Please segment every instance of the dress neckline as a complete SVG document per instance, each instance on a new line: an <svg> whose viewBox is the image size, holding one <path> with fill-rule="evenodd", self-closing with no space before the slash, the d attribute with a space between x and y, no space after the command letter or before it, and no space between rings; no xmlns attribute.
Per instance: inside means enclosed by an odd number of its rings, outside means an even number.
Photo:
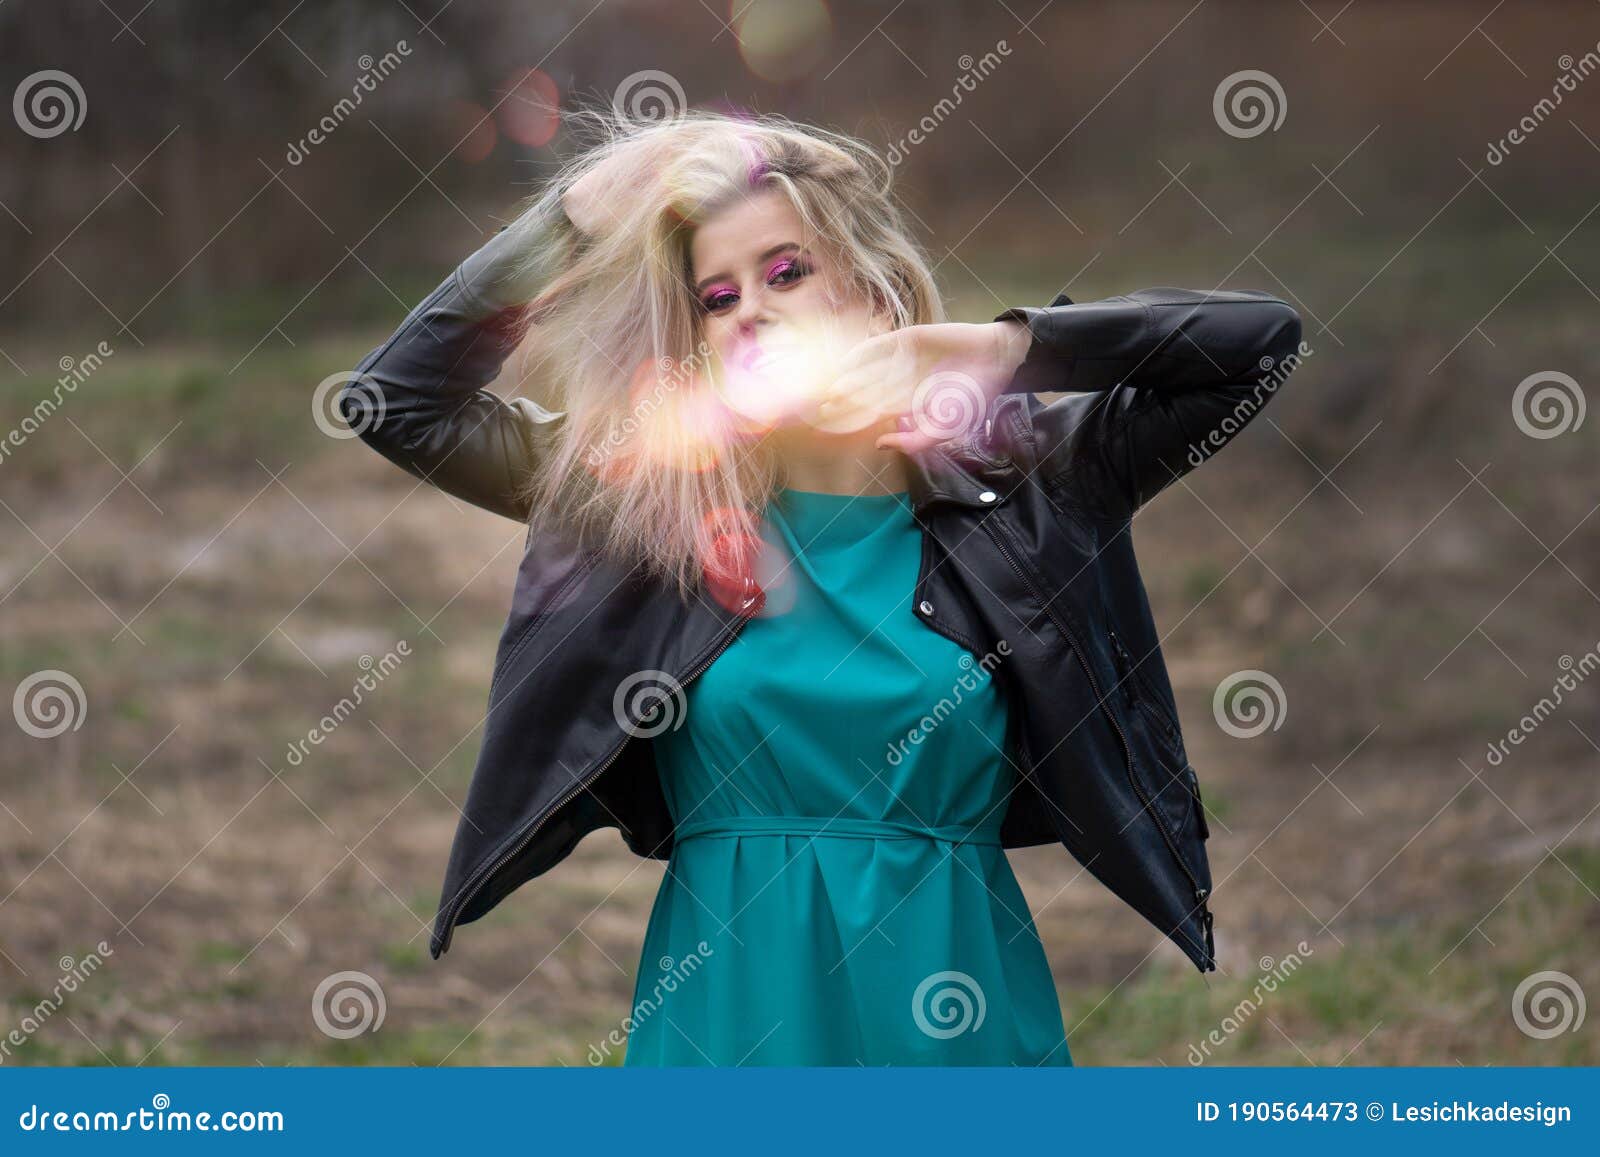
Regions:
<svg viewBox="0 0 1600 1157"><path fill-rule="evenodd" d="M865 494L858 494L804 490L785 486L780 488L781 493L788 495L796 495L806 498L847 501L862 500L867 501L880 500L901 500L909 497L909 491L901 491Z"/></svg>

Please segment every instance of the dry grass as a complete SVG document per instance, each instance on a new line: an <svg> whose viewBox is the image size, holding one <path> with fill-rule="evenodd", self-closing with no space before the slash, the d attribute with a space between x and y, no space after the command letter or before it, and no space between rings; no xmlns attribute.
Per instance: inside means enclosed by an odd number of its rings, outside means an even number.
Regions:
<svg viewBox="0 0 1600 1157"><path fill-rule="evenodd" d="M661 864L636 860L609 831L459 935L439 963L425 948L439 881L476 748L492 653L519 553L520 528L413 486L363 447L318 436L303 410L307 385L366 348L361 340L256 358L236 375L205 353L127 354L9 464L6 503L28 522L0 550L7 597L0 653L9 687L47 666L74 673L89 703L82 729L45 741L8 729L0 743L0 1030L22 1024L59 977L60 959L111 944L107 966L5 1056L5 1063L586 1063L587 1048L622 1018ZM1499 393L1458 417L1471 435L1429 447L1403 412L1352 406L1330 420L1312 397L1274 414L1325 469L1375 422L1392 417L1335 478L1344 495L1319 478L1285 436L1265 425L1139 517L1135 531L1211 819L1220 971L1205 977L1057 847L1013 854L1050 953L1078 1063L1191 1063L1190 1047L1237 1008L1264 966L1309 943L1307 964L1211 1049L1211 1063L1600 1064L1594 1027L1542 1041L1515 1028L1511 994L1523 976L1553 968L1600 994L1600 813L1596 813L1596 688L1587 685L1499 768L1483 752L1550 688L1558 657L1595 646L1596 529L1570 470L1595 456L1594 422L1567 443L1536 443L1510 430ZM1230 739L1212 721L1210 694L1222 677L1245 666L1269 669L1288 692L1286 726L1255 740ZM387 1004L382 1029L341 1042L317 1029L311 995L325 976L352 968L378 978ZM296 767L284 751L352 687L360 655L380 655L403 638L414 652L361 709ZM84 434L126 470L176 422L178 428L123 486ZM1302 371L1331 397L1368 395L1315 364ZM0 395L16 415L32 402L17 383Z"/></svg>

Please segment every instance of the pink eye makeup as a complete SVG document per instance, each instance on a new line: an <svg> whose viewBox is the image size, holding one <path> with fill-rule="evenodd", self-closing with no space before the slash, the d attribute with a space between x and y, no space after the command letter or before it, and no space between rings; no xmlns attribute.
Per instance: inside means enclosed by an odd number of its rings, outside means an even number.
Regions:
<svg viewBox="0 0 1600 1157"><path fill-rule="evenodd" d="M809 258L797 251L780 257L768 266L763 278L765 284L775 289L785 289L797 283L814 272L814 267ZM715 314L723 312L735 305L741 299L737 284L731 281L717 281L700 290L698 301L706 313Z"/></svg>
<svg viewBox="0 0 1600 1157"><path fill-rule="evenodd" d="M712 286L703 292L700 299L702 307L709 313L716 313L730 307L738 301L738 294L735 287L723 284Z"/></svg>
<svg viewBox="0 0 1600 1157"><path fill-rule="evenodd" d="M767 271L766 280L768 284L788 284L797 281L812 272L810 264L798 255L781 258Z"/></svg>

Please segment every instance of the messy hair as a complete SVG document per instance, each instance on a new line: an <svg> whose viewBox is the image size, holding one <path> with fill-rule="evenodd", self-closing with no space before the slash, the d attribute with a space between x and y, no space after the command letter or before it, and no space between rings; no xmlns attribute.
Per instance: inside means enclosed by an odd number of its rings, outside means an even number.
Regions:
<svg viewBox="0 0 1600 1157"><path fill-rule="evenodd" d="M752 193L776 189L794 208L812 244L831 257L843 287L862 296L891 329L942 321L945 313L925 255L912 239L890 192L892 169L870 146L849 136L771 116L745 118L696 110L668 120L639 124L589 112L578 119L594 138L526 203L511 226L528 283L542 286L526 307L519 371L558 416L522 490L533 529L561 525L629 567L640 566L687 597L704 581L719 583L751 572L755 554L754 520L786 478L780 458L713 399L714 364L702 333L702 311L691 286L690 241L700 221ZM638 187L606 191L604 228L580 234L566 217L561 197L574 181L628 150L649 178Z"/></svg>

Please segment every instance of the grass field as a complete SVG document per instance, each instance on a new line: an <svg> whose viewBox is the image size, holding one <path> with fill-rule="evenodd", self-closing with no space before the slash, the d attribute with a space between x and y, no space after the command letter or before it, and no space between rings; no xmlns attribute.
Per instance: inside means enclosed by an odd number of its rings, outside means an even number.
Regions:
<svg viewBox="0 0 1600 1157"><path fill-rule="evenodd" d="M474 760L492 657L521 547L521 527L422 488L358 443L326 437L311 419L310 390L382 337L382 326L287 345L165 344L118 349L0 469L10 530L1 549L0 666L9 689L45 668L70 672L85 689L83 726L47 740L8 727L0 745L0 1034L17 1029L0 1062L30 1064L580 1064L625 1014L660 864L636 860L608 830L459 934L441 962L429 959L426 940L450 839ZM1219 971L1204 976L1058 847L1012 853L1050 957L1078 1064L1600 1064L1600 1028L1591 1021L1544 1040L1517 1027L1512 996L1525 977L1551 970L1600 995L1600 692L1585 684L1497 766L1484 753L1551 691L1561 663L1600 646L1600 521L1594 512L1597 422L1550 441L1527 438L1511 423L1510 390L1532 371L1557 367L1596 381L1584 327L1526 302L1509 305L1494 325L1516 343L1467 343L1438 303L1421 302L1411 333L1386 333L1366 314L1337 326L1346 350L1306 328L1318 350L1265 417L1223 455L1138 516L1135 536L1211 820ZM1255 739L1233 739L1215 724L1211 695L1222 678L1246 667L1269 671L1286 689L1284 726ZM386 1006L381 1028L341 1041L318 1029L312 999L321 980L346 969L376 977ZM401 639L411 653L352 716L295 762L286 753ZM7 428L18 425L49 381L38 374L0 383ZM41 1016L61 975L105 941L101 969ZM51 365L61 349L9 347L27 365ZM1294 953L1296 968L1262 996L1257 985Z"/></svg>

